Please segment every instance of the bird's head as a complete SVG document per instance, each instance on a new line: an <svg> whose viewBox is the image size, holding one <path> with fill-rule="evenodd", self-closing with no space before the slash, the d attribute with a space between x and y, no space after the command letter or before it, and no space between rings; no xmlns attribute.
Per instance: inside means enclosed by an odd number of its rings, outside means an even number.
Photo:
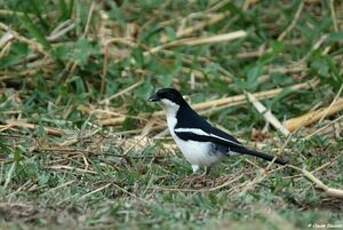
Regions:
<svg viewBox="0 0 343 230"><path fill-rule="evenodd" d="M163 88L159 90L156 93L149 97L149 101L154 102L161 102L162 106L166 108L177 108L181 106L182 105L186 104L186 103L181 94L176 89L170 88Z"/></svg>

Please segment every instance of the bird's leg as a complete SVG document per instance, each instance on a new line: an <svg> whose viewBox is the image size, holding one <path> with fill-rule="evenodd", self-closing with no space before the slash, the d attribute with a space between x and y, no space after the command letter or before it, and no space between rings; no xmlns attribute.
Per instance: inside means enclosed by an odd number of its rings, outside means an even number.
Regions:
<svg viewBox="0 0 343 230"><path fill-rule="evenodd" d="M196 172L199 168L199 166L197 165L192 165L193 174L197 173Z"/></svg>
<svg viewBox="0 0 343 230"><path fill-rule="evenodd" d="M199 175L197 175L197 172L199 169L200 168L199 165L191 165L193 173L192 174L192 175L187 176L185 183L187 183L189 187L190 186L192 186L190 185L194 183L193 182L197 177L198 179Z"/></svg>
<svg viewBox="0 0 343 230"><path fill-rule="evenodd" d="M209 166L205 167L205 171L200 175L196 177L198 177L201 178L209 174L209 173L211 169L211 168L212 167ZM199 166L197 165L192 165L193 173L193 175L195 175L199 168Z"/></svg>
<svg viewBox="0 0 343 230"><path fill-rule="evenodd" d="M204 177L210 172L210 167L205 167L205 169L204 173L203 173L199 175L199 173L197 176L196 172L198 171L199 167L198 165L192 165L193 173L191 177L190 175L188 186L191 186L196 181L203 181Z"/></svg>
<svg viewBox="0 0 343 230"><path fill-rule="evenodd" d="M208 166L204 168L206 169L205 170L203 174L201 174L201 177L205 177L205 176L209 175L211 168L212 167Z"/></svg>

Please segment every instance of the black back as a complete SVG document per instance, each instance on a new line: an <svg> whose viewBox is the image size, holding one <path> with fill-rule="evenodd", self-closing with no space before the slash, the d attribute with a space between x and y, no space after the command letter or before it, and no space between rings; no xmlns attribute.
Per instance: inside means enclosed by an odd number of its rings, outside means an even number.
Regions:
<svg viewBox="0 0 343 230"><path fill-rule="evenodd" d="M178 111L176 117L177 119L177 123L174 129L187 127L188 128L197 128L202 130L207 133L211 134L224 138L240 145L240 142L232 136L210 125L205 119L200 116L186 103L186 105L185 106L181 106Z"/></svg>

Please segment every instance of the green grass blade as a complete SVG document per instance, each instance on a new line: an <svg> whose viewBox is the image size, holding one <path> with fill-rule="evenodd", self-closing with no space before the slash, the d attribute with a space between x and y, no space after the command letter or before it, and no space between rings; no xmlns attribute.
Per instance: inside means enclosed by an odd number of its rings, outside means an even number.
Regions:
<svg viewBox="0 0 343 230"><path fill-rule="evenodd" d="M19 19L23 25L29 32L38 42L42 44L45 49L51 49L51 45L50 44L47 40L44 35L40 30L33 22L30 17L26 14L25 14L21 16L18 16Z"/></svg>
<svg viewBox="0 0 343 230"><path fill-rule="evenodd" d="M66 3L64 0L59 0L58 2L60 14L60 20L65 20L67 19L69 15L69 11Z"/></svg>

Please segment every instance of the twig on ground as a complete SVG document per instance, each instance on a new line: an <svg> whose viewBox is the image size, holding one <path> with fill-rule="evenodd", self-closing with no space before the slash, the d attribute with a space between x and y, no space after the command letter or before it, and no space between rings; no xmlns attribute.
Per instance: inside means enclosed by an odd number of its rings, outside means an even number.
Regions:
<svg viewBox="0 0 343 230"><path fill-rule="evenodd" d="M316 178L313 174L306 170L292 165L289 165L287 166L301 172L303 175L305 177L312 182L320 189L324 191L328 196L338 198L343 199L343 190L339 189L331 188L324 184L320 179Z"/></svg>
<svg viewBox="0 0 343 230"><path fill-rule="evenodd" d="M251 5L255 4L260 0L245 0L242 6L242 10L244 11L248 10Z"/></svg>
<svg viewBox="0 0 343 230"><path fill-rule="evenodd" d="M81 196L79 199L80 200L84 199L95 193L96 193L105 189L111 185L113 184L111 183L107 183L107 184L96 189L92 191Z"/></svg>
<svg viewBox="0 0 343 230"><path fill-rule="evenodd" d="M263 116L266 121L270 123L281 133L285 136L289 136L289 132L281 123L271 112L270 110L265 107L262 103L258 101L256 97L251 94L252 93L247 92L246 94L247 94L249 100L254 106L259 113Z"/></svg>
<svg viewBox="0 0 343 230"><path fill-rule="evenodd" d="M143 136L140 136L138 140L133 144L122 154L123 158L125 156L127 156L127 154L131 152L141 141L146 140L146 135L141 135Z"/></svg>
<svg viewBox="0 0 343 230"><path fill-rule="evenodd" d="M334 103L328 107L319 109L305 114L295 118L292 118L284 122L284 126L291 132L293 132L304 126L307 126L317 121L325 115L325 117L332 115L342 110L343 110L343 98L341 98ZM328 109L330 107L329 111Z"/></svg>
<svg viewBox="0 0 343 230"><path fill-rule="evenodd" d="M29 45L32 49L37 51L40 53L41 53L47 57L51 56L46 52L45 52L43 47L40 43L36 42L33 40L27 38L21 35L15 31L13 30L8 26L3 23L0 22L0 29L1 29L5 31L10 32L13 36L13 37L19 41Z"/></svg>
<svg viewBox="0 0 343 230"><path fill-rule="evenodd" d="M0 50L3 47L9 42L13 39L14 39L14 35L9 31L7 31L0 39Z"/></svg>
<svg viewBox="0 0 343 230"><path fill-rule="evenodd" d="M85 135L81 137L77 137L70 140L67 140L57 145L62 146L69 146L74 144L80 141L80 139L90 138L91 137L98 133L100 130L101 132L101 128L97 128L99 129L96 129L90 133L86 134Z"/></svg>
<svg viewBox="0 0 343 230"><path fill-rule="evenodd" d="M13 162L10 169L8 171L6 179L3 186L3 188L5 191L11 181L13 173L14 173L16 166L16 162Z"/></svg>
<svg viewBox="0 0 343 230"><path fill-rule="evenodd" d="M214 24L222 20L230 14L228 13L224 13L220 14L217 14L212 16L207 20L191 26L191 27L186 28L178 30L177 29L176 37L179 38L187 36L194 33L195 32L203 29L204 28Z"/></svg>
<svg viewBox="0 0 343 230"><path fill-rule="evenodd" d="M34 124L23 122L25 121L15 120L7 120L6 123L12 127L26 128L31 129L36 129L38 126ZM47 127L43 127L42 125L42 127L47 134L55 136L60 136L64 135L64 131L56 128Z"/></svg>
<svg viewBox="0 0 343 230"><path fill-rule="evenodd" d="M255 177L253 180L245 182L244 186L244 188L242 184L241 188L242 186L242 190L239 192L242 194L250 190L256 185L263 181L263 180L269 176L274 172L278 171L285 168L287 166L282 166L277 168L273 170L268 171L269 168L272 163L270 163L267 167L266 169L262 169L263 171L263 173L259 176Z"/></svg>
<svg viewBox="0 0 343 230"><path fill-rule="evenodd" d="M321 36L318 40L311 48L305 56L304 54L304 57L298 62L301 63L305 63L305 62L312 54L315 50L319 49L322 44L327 40L328 36L329 35L325 34Z"/></svg>
<svg viewBox="0 0 343 230"><path fill-rule="evenodd" d="M128 191L120 186L116 183L113 183L114 186L123 192L136 199L144 203L148 204L150 203L146 200L140 197L139 197L136 195Z"/></svg>
<svg viewBox="0 0 343 230"><path fill-rule="evenodd" d="M86 173L93 174L97 174L97 172L92 170L87 170L78 168L65 165L53 165L55 166L50 166L44 167L48 169L60 170L64 170L64 169L72 171L76 171L80 173Z"/></svg>
<svg viewBox="0 0 343 230"><path fill-rule="evenodd" d="M87 34L89 30L90 24L93 14L96 4L96 2L94 1L92 1L90 6L87 18L87 20L84 30L84 34L83 32L82 37L85 37Z"/></svg>
<svg viewBox="0 0 343 230"><path fill-rule="evenodd" d="M78 152L80 153L93 154L94 152L88 150L82 149L66 148L61 148L59 147L55 148L51 147L53 148L39 148L34 150L36 151L53 152L58 152L73 153Z"/></svg>
<svg viewBox="0 0 343 230"><path fill-rule="evenodd" d="M241 179L244 175L245 174L240 174L240 175L235 177L231 180L229 180L220 185L217 186L212 188L206 189L211 192L212 192L223 188L229 186L227 185L231 185L232 183L237 181Z"/></svg>
<svg viewBox="0 0 343 230"><path fill-rule="evenodd" d="M239 31L229 33L216 35L209 37L203 37L197 38L199 37L188 38L176 40L159 46L154 47L144 53L145 56L148 55L155 53L163 49L181 46L192 46L206 44L210 44L214 43L230 41L236 39L245 37L248 34L244 31L241 30Z"/></svg>
<svg viewBox="0 0 343 230"><path fill-rule="evenodd" d="M310 134L305 137L304 139L307 140L311 138L313 136L319 133L321 133L327 129L331 126L337 124L341 124L337 122L340 121L343 117L343 115L339 117L331 121L326 125L316 130Z"/></svg>
<svg viewBox="0 0 343 230"><path fill-rule="evenodd" d="M288 165L281 166L273 170L270 170L271 167L274 163L277 158L277 157L281 155L288 144L291 138L292 134L288 135L286 140L285 142L279 150L277 154L273 159L273 160L268 163L267 167L264 168L259 171L262 173L251 181L247 183L245 187L242 189L241 193L244 193L249 190L254 186L262 181L268 176L272 174L274 172L282 169L286 167Z"/></svg>
<svg viewBox="0 0 343 230"><path fill-rule="evenodd" d="M100 101L99 104L104 104L108 103L112 100L120 96L129 92L139 86L145 81L143 80L141 80L123 90L111 96Z"/></svg>
<svg viewBox="0 0 343 230"><path fill-rule="evenodd" d="M334 0L330 0L329 2L331 16L334 30L336 33L338 30L338 25L337 21L336 14L334 6Z"/></svg>
<svg viewBox="0 0 343 230"><path fill-rule="evenodd" d="M343 89L343 84L342 84L335 97L329 106L329 107L326 108L322 116L318 122L319 124L323 122L322 121L326 118L324 117L327 117L328 112L330 111L333 105L337 102L338 98L340 98L341 93ZM342 97L341 99L343 99Z"/></svg>
<svg viewBox="0 0 343 230"><path fill-rule="evenodd" d="M246 100L246 96L243 94L235 96L229 97L228 97L215 100L201 103L197 104L194 105L193 108L199 111L200 110L208 109L214 107L220 106L224 106L224 105L229 107L231 104L238 105L234 103L236 103L243 104L247 102ZM320 82L316 81L311 81L303 83L302 83L290 86L290 87L274 89L255 93L252 94L259 100L267 99L273 97L277 95L287 88L288 88L292 90L307 89L312 87L318 84Z"/></svg>
<svg viewBox="0 0 343 230"><path fill-rule="evenodd" d="M55 42L56 41L64 35L68 33L68 32L72 30L76 27L76 23L74 23L70 20L68 20L62 23L54 29L46 39L51 42Z"/></svg>
<svg viewBox="0 0 343 230"><path fill-rule="evenodd" d="M282 41L286 36L295 26L300 17L302 11L304 7L304 2L302 1L301 0L298 8L294 16L292 21L288 27L281 33L277 39L278 41Z"/></svg>
<svg viewBox="0 0 343 230"><path fill-rule="evenodd" d="M329 161L320 166L314 170L311 171L312 174L320 171L336 162L337 158L341 157L339 155L335 157ZM282 177L285 179L291 179L301 177L304 175L301 173L300 174L288 176Z"/></svg>
<svg viewBox="0 0 343 230"><path fill-rule="evenodd" d="M55 187L43 193L45 194L49 193L54 192L59 189L63 188L72 184L76 181L74 180L73 180L63 183L62 184Z"/></svg>

